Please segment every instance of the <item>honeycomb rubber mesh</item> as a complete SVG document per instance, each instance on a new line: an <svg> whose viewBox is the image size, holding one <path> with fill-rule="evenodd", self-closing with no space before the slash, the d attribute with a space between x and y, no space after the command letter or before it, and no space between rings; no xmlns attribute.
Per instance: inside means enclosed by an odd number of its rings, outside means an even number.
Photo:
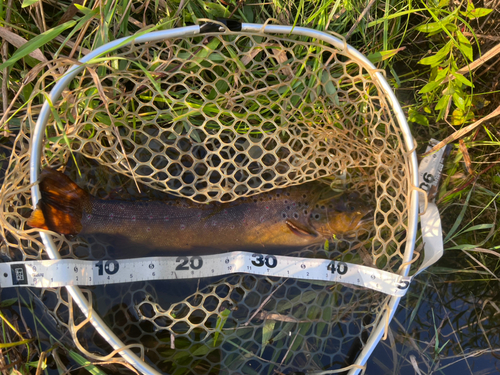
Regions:
<svg viewBox="0 0 500 375"><path fill-rule="evenodd" d="M228 32L224 35L198 36L130 46L114 51L110 60L91 65L75 78L54 107L47 127L42 164L57 168L64 166L67 173L90 193L100 197L161 197L165 192L199 202L228 201L316 179L329 183L334 190L356 189L375 209L373 230L345 238L332 238L328 243L306 248L294 255L340 259L396 272L401 264L406 239L409 180L408 162L398 127L383 94L369 72L349 57L345 52L303 37ZM95 310L115 333L161 372L176 374L262 374L323 371L344 368L356 358L385 307L386 296L370 290L343 285L246 275L176 282L136 283L86 289ZM40 107L30 104L15 142L1 194L3 250L11 259L46 259L38 232L25 225L32 207L29 180L30 129L34 127ZM74 305L64 289L34 290L63 332L69 329L80 349L96 360L112 352ZM55 241L64 258L96 259L106 257L110 245L55 235ZM61 65L56 63L34 86L33 95L40 98L46 85L60 77Z"/></svg>

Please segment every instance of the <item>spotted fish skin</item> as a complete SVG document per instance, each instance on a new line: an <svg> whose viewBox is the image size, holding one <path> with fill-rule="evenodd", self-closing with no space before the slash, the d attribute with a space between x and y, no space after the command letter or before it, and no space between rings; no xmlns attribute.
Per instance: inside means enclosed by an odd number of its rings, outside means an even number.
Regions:
<svg viewBox="0 0 500 375"><path fill-rule="evenodd" d="M60 172L44 170L41 177L42 204L38 209L45 215L53 215L45 220L45 228L64 234L73 234L102 238L119 248L131 248L144 251L157 250L184 252L205 249L225 251L259 249L263 251L301 247L320 242L329 237L354 232L369 221L365 218L372 210L359 200L349 202L346 194L324 200L322 192L326 190L331 192L325 184L314 182L277 190L228 203L198 204L185 199L175 199L164 201L133 201L101 200L89 195ZM51 179L71 183L71 193L82 197L77 203L71 203L78 206L71 216L81 218L71 230L52 225L57 222L67 223L70 219L64 217L59 220L54 219L57 206L62 206L68 202L59 202L65 194L52 187ZM30 218L29 225L40 227L35 221ZM31 218L42 215L35 210ZM63 212L71 211L71 207L66 207Z"/></svg>

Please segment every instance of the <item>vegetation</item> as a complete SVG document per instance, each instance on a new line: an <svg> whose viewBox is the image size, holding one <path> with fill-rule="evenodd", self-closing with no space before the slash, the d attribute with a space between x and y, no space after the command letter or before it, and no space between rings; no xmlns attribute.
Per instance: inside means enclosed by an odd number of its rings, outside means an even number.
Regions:
<svg viewBox="0 0 500 375"><path fill-rule="evenodd" d="M34 108L39 110L42 98L31 98L35 83L54 62L70 64L105 43L143 31L188 25L201 19L232 18L245 22L263 23L269 19L288 25L305 26L344 35L348 42L370 58L384 71L407 115L421 156L429 139L445 140L452 148L445 165L437 202L442 216L445 241L445 254L442 261L420 277L402 302L403 308L393 325L387 346L378 349L392 351L390 343L397 343L394 364L373 362L388 373L409 366L423 374L448 373L454 363L467 362L468 366L462 373L475 373L472 354L491 360L498 347L499 253L498 209L500 186L499 145L500 83L500 10L488 9L473 1L421 0L413 1L317 0L313 1L277 0L262 2L255 0L159 0L143 2L130 0L96 1L0 0L1 74L1 106L0 126L3 164L4 168L27 104L32 99ZM38 320L34 299L24 294L13 295L7 300L2 290L0 309L3 334L0 345L0 370L5 374L43 372L48 361L62 372L83 366L91 373L103 372L64 344L63 338L49 338L43 320ZM423 330L432 334L422 335Z"/></svg>

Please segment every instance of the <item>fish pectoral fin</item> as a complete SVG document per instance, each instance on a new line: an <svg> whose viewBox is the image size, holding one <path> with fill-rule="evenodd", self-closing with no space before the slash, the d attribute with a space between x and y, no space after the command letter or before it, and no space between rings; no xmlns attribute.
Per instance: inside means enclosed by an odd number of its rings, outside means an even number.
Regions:
<svg viewBox="0 0 500 375"><path fill-rule="evenodd" d="M319 234L310 227L304 225L292 220L286 220L285 222L289 229L295 234L302 237L317 237Z"/></svg>

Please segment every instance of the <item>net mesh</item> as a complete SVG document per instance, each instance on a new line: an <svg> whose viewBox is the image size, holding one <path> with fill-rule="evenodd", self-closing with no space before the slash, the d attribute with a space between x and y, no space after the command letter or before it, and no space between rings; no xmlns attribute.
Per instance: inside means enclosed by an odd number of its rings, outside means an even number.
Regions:
<svg viewBox="0 0 500 375"><path fill-rule="evenodd" d="M57 168L61 166L81 186L97 197L161 198L167 193L198 202L225 202L320 178L335 190L357 190L375 209L373 229L306 248L294 255L342 260L396 272L403 259L409 201L409 168L400 131L382 91L370 72L343 51L304 37L229 32L223 35L200 36L119 48L108 61L88 65L52 107L52 115L47 127L42 163ZM366 341L384 306L385 296L373 291L343 285L245 275L203 280L127 284L89 289L93 307L109 324L109 328L160 371L176 374L223 373L252 374L306 372L343 368L352 362ZM25 225L32 207L29 180L30 136L40 108L31 101L15 143L1 193L3 249L12 259L46 259L38 232ZM72 303L65 291L50 289L36 292L64 331L70 328L80 349L95 359L112 352ZM55 234L55 243L64 258L102 259L108 256L109 243L89 243L77 237L70 238ZM34 85L33 98L39 98L47 85L60 77L57 63Z"/></svg>

